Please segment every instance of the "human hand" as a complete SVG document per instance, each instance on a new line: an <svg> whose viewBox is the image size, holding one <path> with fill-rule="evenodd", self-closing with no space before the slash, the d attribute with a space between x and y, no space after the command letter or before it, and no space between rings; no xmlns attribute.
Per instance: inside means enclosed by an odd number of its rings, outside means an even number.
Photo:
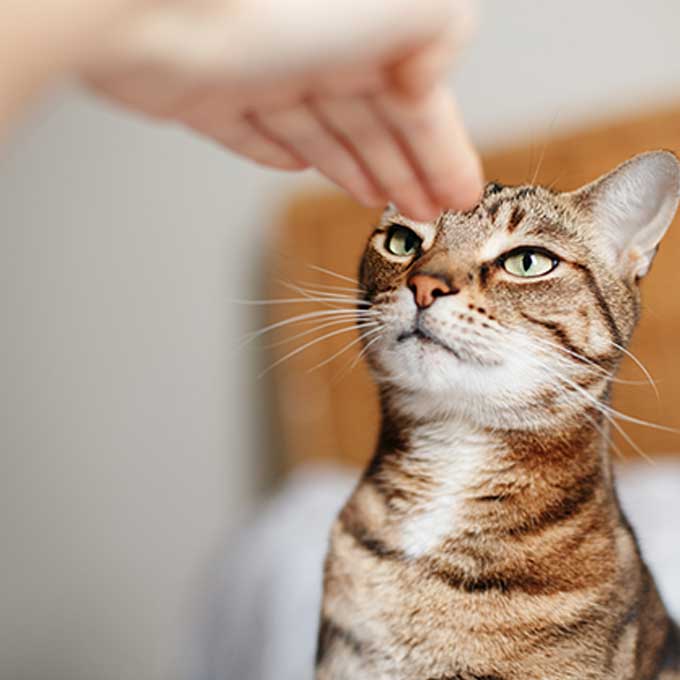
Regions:
<svg viewBox="0 0 680 680"><path fill-rule="evenodd" d="M183 123L238 153L264 165L288 170L313 166L364 204L376 206L392 200L402 212L417 220L431 220L442 208L467 209L476 202L483 186L479 160L467 136L452 95L442 81L446 69L472 28L470 3L464 0L421 0L416 12L407 0L364 0L360 3L310 0L164 0L152 3L106 41L84 75L99 91L131 108L159 117Z"/></svg>

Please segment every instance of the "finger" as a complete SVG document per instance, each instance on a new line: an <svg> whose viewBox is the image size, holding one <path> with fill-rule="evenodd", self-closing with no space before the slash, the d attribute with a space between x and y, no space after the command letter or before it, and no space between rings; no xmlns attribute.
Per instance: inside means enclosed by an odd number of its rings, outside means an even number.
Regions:
<svg viewBox="0 0 680 680"><path fill-rule="evenodd" d="M418 169L434 201L452 209L463 210L469 209L479 200L483 187L483 178L480 160L470 141L451 93L443 85L435 88L421 98L414 100L401 97L392 92L382 93L375 98L378 109L403 146L404 150Z"/></svg>
<svg viewBox="0 0 680 680"><path fill-rule="evenodd" d="M236 153L252 160L258 164L281 170L301 170L307 168L308 164L303 160L277 142L269 138L255 127L251 121L244 119L216 129L212 127L205 129L195 126L190 126L196 130Z"/></svg>
<svg viewBox="0 0 680 680"><path fill-rule="evenodd" d="M331 181L343 188L364 205L376 207L383 204L385 199L357 159L333 134L331 130L327 129L307 104L286 110L258 115L259 124L271 137L279 140L294 151L298 157L317 169Z"/></svg>
<svg viewBox="0 0 680 680"><path fill-rule="evenodd" d="M326 126L334 131L337 137L344 139L347 147L351 148L387 198L396 204L401 213L420 221L427 221L435 218L439 212L438 206L434 205L425 191L413 167L396 142L390 132L376 114L375 110L365 98L325 98L314 101L314 107Z"/></svg>
<svg viewBox="0 0 680 680"><path fill-rule="evenodd" d="M310 89L319 97L342 97L359 96L388 89L391 85L392 76L381 63L367 62L363 63L352 63L337 67L331 71L324 73L313 81Z"/></svg>
<svg viewBox="0 0 680 680"><path fill-rule="evenodd" d="M234 113L232 102L224 102L222 93L211 91L195 98L192 102L186 103L176 114L178 120L202 134L213 139L225 147L262 165L284 170L298 170L306 168L307 164L291 150L272 137L259 127L256 120L252 116Z"/></svg>
<svg viewBox="0 0 680 680"><path fill-rule="evenodd" d="M454 14L443 30L413 48L394 62L389 70L389 78L394 89L406 97L417 97L422 95L439 82L451 67L456 57L464 48L474 33L477 25L476 2L462 1L455 4Z"/></svg>
<svg viewBox="0 0 680 680"><path fill-rule="evenodd" d="M418 98L423 96L441 80L453 61L457 46L446 40L442 39L430 43L395 63L388 71L388 76L391 88L408 98Z"/></svg>

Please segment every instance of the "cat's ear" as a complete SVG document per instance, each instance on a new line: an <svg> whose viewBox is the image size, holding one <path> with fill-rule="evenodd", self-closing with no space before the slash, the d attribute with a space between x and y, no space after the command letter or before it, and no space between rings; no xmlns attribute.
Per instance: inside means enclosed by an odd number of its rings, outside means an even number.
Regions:
<svg viewBox="0 0 680 680"><path fill-rule="evenodd" d="M601 240L605 255L623 276L639 279L648 272L660 241L673 220L680 195L680 161L671 151L657 151L640 154L625 162L609 173L571 194L579 209L588 211L588 217Z"/></svg>

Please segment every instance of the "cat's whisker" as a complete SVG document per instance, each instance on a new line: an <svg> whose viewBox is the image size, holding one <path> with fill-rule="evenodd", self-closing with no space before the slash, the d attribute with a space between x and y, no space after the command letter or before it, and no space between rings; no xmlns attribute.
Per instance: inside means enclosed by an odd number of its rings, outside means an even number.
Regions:
<svg viewBox="0 0 680 680"><path fill-rule="evenodd" d="M655 464L654 460L639 447L639 446L608 411L607 407L603 403L595 401L601 406L597 409L607 421L639 456L651 464ZM613 448L614 444L610 436L605 437ZM620 458L623 458L622 453L616 448ZM558 379L565 380L562 376L558 376ZM600 430L601 434L606 434L601 430Z"/></svg>
<svg viewBox="0 0 680 680"><path fill-rule="evenodd" d="M547 150L548 141L547 138L542 147L541 151L535 171L533 175L529 184L533 185L536 184L536 181L540 172L541 167L545 157L546 150Z"/></svg>
<svg viewBox="0 0 680 680"><path fill-rule="evenodd" d="M350 365L349 369L350 371L366 356L368 352L370 347L376 342L381 339L381 336L378 336L369 341L365 346L355 358Z"/></svg>
<svg viewBox="0 0 680 680"><path fill-rule="evenodd" d="M302 297L290 298L277 298L253 300L245 300L239 299L231 300L232 303L247 306L264 306L288 304L289 305L314 302L319 303L324 303L333 302L335 299L322 296L315 297L307 296ZM351 298L342 299L338 298L336 302L344 302L348 304L363 306L368 306L369 303Z"/></svg>
<svg viewBox="0 0 680 680"><path fill-rule="evenodd" d="M542 338L533 337L532 341L553 349L560 351L573 357L579 361L592 366L593 371L601 373L615 383L629 385L640 385L647 384L647 381L633 381L625 380L615 377L615 374L607 371L596 362L581 354L556 343L551 342Z"/></svg>
<svg viewBox="0 0 680 680"><path fill-rule="evenodd" d="M651 464L656 464L653 458L652 458L642 450L627 432L622 428L620 424L615 421L616 420L608 416L608 419L611 424L638 455Z"/></svg>
<svg viewBox="0 0 680 680"><path fill-rule="evenodd" d="M611 340L612 345L632 360L643 374L651 386L655 393L657 400L660 400L660 396L655 382L650 373L638 357L635 356L630 350Z"/></svg>
<svg viewBox="0 0 680 680"><path fill-rule="evenodd" d="M680 429L662 425L648 421L624 414L609 406L605 407L612 416L622 421L660 431L667 432L674 434L680 434Z"/></svg>
<svg viewBox="0 0 680 680"><path fill-rule="evenodd" d="M613 417L600 407L602 404L596 400L596 407L598 411L612 427L618 431L621 436L638 455L648 462L655 463L637 444L632 438ZM624 459L625 457L619 448L615 445L613 440L604 428L599 427L595 421L588 416L586 416L606 440L609 446L614 449L620 459ZM563 377L558 375L559 380L565 380Z"/></svg>
<svg viewBox="0 0 680 680"><path fill-rule="evenodd" d="M560 180L561 180L564 174L563 172L560 172L546 187L547 190L552 191Z"/></svg>
<svg viewBox="0 0 680 680"><path fill-rule="evenodd" d="M318 310L290 317L268 325L262 328L247 334L243 339L241 343L242 346L251 342L261 336L276 329L299 323L313 322L320 318L326 317L350 320L361 320L365 319L370 320L375 317L375 313L370 310L334 309L327 309L323 310Z"/></svg>
<svg viewBox="0 0 680 680"><path fill-rule="evenodd" d="M608 431L604 427L600 427L596 420L589 415L584 414L584 416L598 431L605 440L607 444L608 448L612 449L620 460L624 460L625 456L618 446L616 445Z"/></svg>
<svg viewBox="0 0 680 680"><path fill-rule="evenodd" d="M308 288L315 288L348 293L349 294L353 293L358 295L363 294L366 292L364 288L360 288L345 286L339 286L314 282L300 282L299 285Z"/></svg>
<svg viewBox="0 0 680 680"><path fill-rule="evenodd" d="M676 434L680 434L680 430L648 421L625 414L621 412L609 405L595 400L606 412L614 418L626 422L646 427L657 430ZM590 398L594 399L590 393L576 383L566 378L560 374L556 373L562 380L569 380L570 385Z"/></svg>
<svg viewBox="0 0 680 680"><path fill-rule="evenodd" d="M259 379L281 364L311 347L323 341L338 335L356 330L356 326L347 327L335 330L313 339L303 344L303 345L288 353L274 362L258 375L258 379Z"/></svg>
<svg viewBox="0 0 680 680"><path fill-rule="evenodd" d="M338 373L333 379L333 384L339 381L356 367L363 357L365 357L371 345L380 340L382 336L378 334L369 341L354 358L349 361Z"/></svg>
<svg viewBox="0 0 680 680"><path fill-rule="evenodd" d="M660 397L656 383L648 370L641 361L631 352L626 348L615 342L610 340L610 345L616 348L631 359L645 376L645 382L651 386L658 400ZM537 338L533 339L543 344L549 345L564 352L568 353L585 362L593 365L598 366L596 363L584 356L569 350L555 343L551 343L543 339ZM612 381L624 384L643 384L639 381L632 381L624 380L612 377ZM604 371L602 367L599 368Z"/></svg>
<svg viewBox="0 0 680 680"><path fill-rule="evenodd" d="M567 368L573 368L575 362L570 362L567 357L569 356L573 357L577 360L580 371L584 372L588 375L599 375L603 379L613 382L623 382L627 385L629 381L619 381L614 375L596 363L577 353L569 350L557 344L538 338L533 337L532 342L537 345L540 345L549 349L554 349L566 355L559 357L560 364Z"/></svg>
<svg viewBox="0 0 680 680"><path fill-rule="evenodd" d="M608 405L600 401L584 388L551 367L533 357L533 361L537 363L556 378L564 383L580 394L593 404L596 408L619 433L624 439L641 457L650 462L654 462L634 441L615 419L618 419L666 431L679 432L672 428L668 428L641 420L621 413Z"/></svg>
<svg viewBox="0 0 680 680"><path fill-rule="evenodd" d="M601 409L613 418L622 421L660 431L676 434L680 434L680 430L641 419L625 414L604 403L595 400L599 404ZM591 394L570 380L571 386L594 399ZM557 375L560 379L565 380L563 376Z"/></svg>
<svg viewBox="0 0 680 680"><path fill-rule="evenodd" d="M352 347L374 334L379 333L383 329L381 323L379 327L371 329L366 333L360 334L359 338L356 338L348 343L329 357L323 360L311 368L307 369L307 373L312 372L330 363L335 359L343 354Z"/></svg>
<svg viewBox="0 0 680 680"><path fill-rule="evenodd" d="M552 376L583 396L589 401L608 423L618 431L626 442L645 460L650 460L646 453L638 446L628 434L614 419L608 411L609 407L597 399L585 389L546 363L537 359L536 355L530 355L533 363L541 367L548 375ZM620 458L624 457L622 452L614 442L608 432L586 413L582 415L587 418ZM560 346L545 342L538 338L532 338L532 345L544 344L551 347L561 348ZM568 390L563 386L560 393L567 396ZM605 372L601 380L607 380L611 377ZM565 366L572 366L571 363ZM540 351L540 347L536 348Z"/></svg>
<svg viewBox="0 0 680 680"><path fill-rule="evenodd" d="M601 402L586 390L547 364L538 360L534 356L532 360L548 372L547 373L579 393L592 403L596 409L620 434L624 439L640 456L646 460L651 461L648 455L644 453L625 430L617 423L609 412L607 405ZM603 437L607 440L609 445L614 449L619 457L623 459L623 455L604 428L602 428L590 417L584 414ZM567 394L567 389L562 389L563 394Z"/></svg>
<svg viewBox="0 0 680 680"><path fill-rule="evenodd" d="M609 448L613 449L619 459L623 460L625 457L623 453L613 440L606 428L602 426L591 416L584 412L582 415L587 419L606 441ZM637 445L629 436L618 424L614 422L612 418L599 407L599 401L595 406L596 409L609 424L616 428L633 449L639 453L644 459L649 458L641 451ZM557 374L557 379L565 381L563 377ZM563 392L565 395L568 391L563 387Z"/></svg>
<svg viewBox="0 0 680 680"><path fill-rule="evenodd" d="M542 166L550 139L551 134L559 115L559 111L556 111L546 131L544 131L544 135L545 135L536 169L529 183L532 185L536 184L539 176L540 170ZM533 145L532 147L532 156L533 154Z"/></svg>
<svg viewBox="0 0 680 680"><path fill-rule="evenodd" d="M321 291L310 288L306 288L296 284L279 280L279 283L289 289L299 293L306 299L323 300L336 303L342 302L367 306L370 304L353 296L325 291Z"/></svg>
<svg viewBox="0 0 680 680"><path fill-rule="evenodd" d="M311 264L306 265L311 269L318 272L349 282L353 284L358 284L358 281L355 279L338 273L332 270L317 265Z"/></svg>
<svg viewBox="0 0 680 680"><path fill-rule="evenodd" d="M272 343L263 346L263 349L270 349L284 345L301 338L312 334L329 327L346 324L349 329L350 326L359 327L370 327L377 324L377 321L367 321L364 323L358 322L352 318L339 318L316 325L311 328L279 341Z"/></svg>

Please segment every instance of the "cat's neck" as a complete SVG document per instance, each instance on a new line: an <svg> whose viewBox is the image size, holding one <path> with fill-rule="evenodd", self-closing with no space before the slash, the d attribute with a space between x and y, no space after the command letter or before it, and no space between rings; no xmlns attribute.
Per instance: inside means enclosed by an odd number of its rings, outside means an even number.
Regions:
<svg viewBox="0 0 680 680"><path fill-rule="evenodd" d="M611 518L619 513L612 487L605 429L592 412L543 430L494 430L477 426L463 417L454 414L429 418L400 409L394 402L384 401L380 440L375 456L365 473L364 481L375 489L385 504L385 527L392 527L403 551L413 558L433 553L449 540L485 541L490 537L501 541L536 534L562 523L580 529L595 522L597 514Z"/></svg>

